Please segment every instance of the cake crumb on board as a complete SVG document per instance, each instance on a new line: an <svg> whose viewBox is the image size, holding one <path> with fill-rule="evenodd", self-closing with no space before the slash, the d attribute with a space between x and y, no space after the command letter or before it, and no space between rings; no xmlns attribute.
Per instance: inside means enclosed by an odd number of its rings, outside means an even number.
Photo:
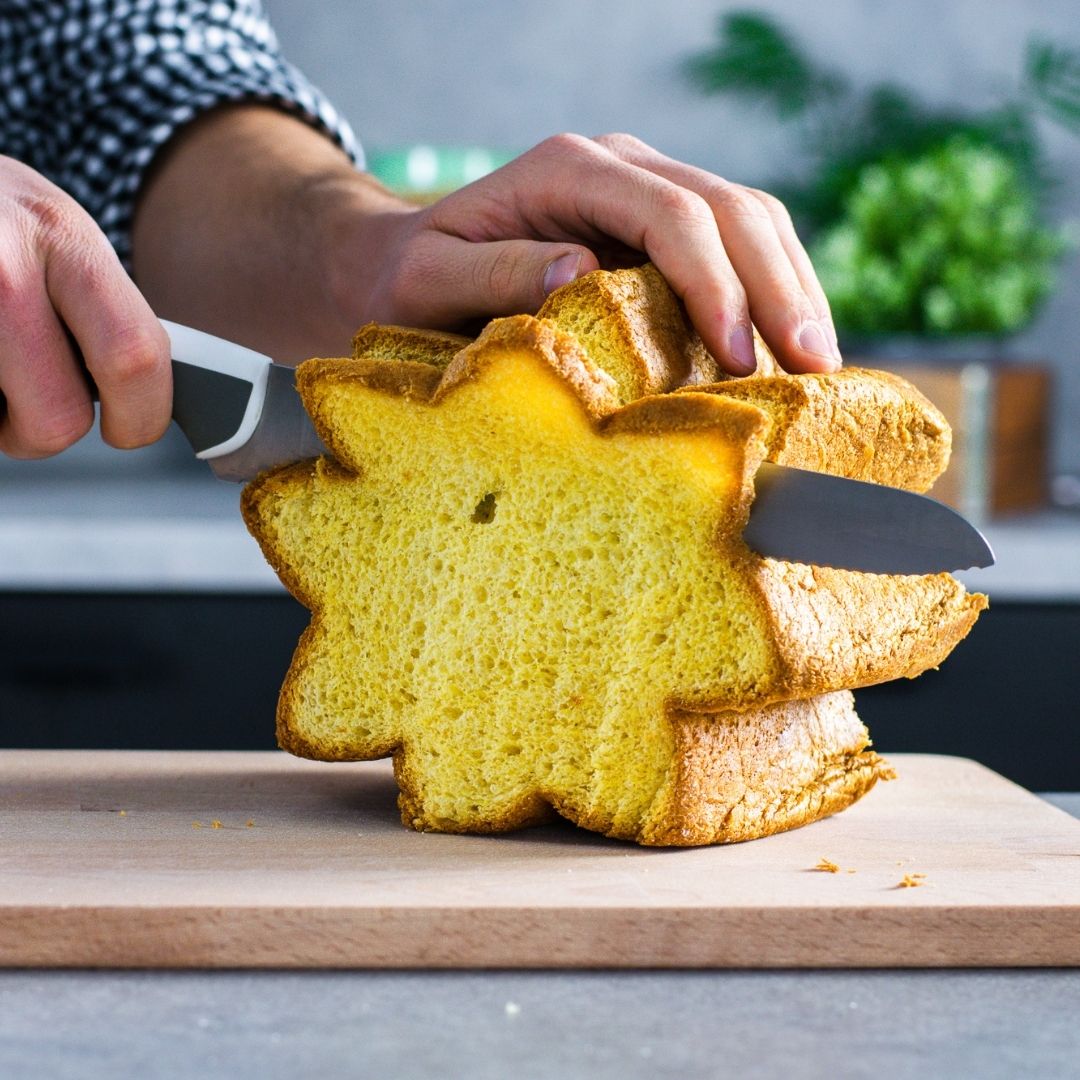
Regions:
<svg viewBox="0 0 1080 1080"><path fill-rule="evenodd" d="M898 888L909 888L921 886L925 884L926 875L923 873L911 873L905 875L895 887Z"/></svg>
<svg viewBox="0 0 1080 1080"><path fill-rule="evenodd" d="M812 869L816 871L825 872L833 874L840 873L842 868L834 862L826 858L822 858ZM855 868L847 868L842 871L848 874L853 874L857 872Z"/></svg>

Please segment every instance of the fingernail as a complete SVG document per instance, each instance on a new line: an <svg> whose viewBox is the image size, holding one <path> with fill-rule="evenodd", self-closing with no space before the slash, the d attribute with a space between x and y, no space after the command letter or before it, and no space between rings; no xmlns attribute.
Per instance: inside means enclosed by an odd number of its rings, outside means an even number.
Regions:
<svg viewBox="0 0 1080 1080"><path fill-rule="evenodd" d="M575 280L577 276L582 257L580 253L568 253L552 261L545 270L543 281L544 296L548 295L556 289Z"/></svg>
<svg viewBox="0 0 1080 1080"><path fill-rule="evenodd" d="M750 374L756 371L757 363L752 332L749 328L743 325L738 325L732 333L730 340L730 352L733 363L740 373Z"/></svg>
<svg viewBox="0 0 1080 1080"><path fill-rule="evenodd" d="M839 351L837 333L834 325L831 320L826 319L823 324L825 327L828 339L833 349L834 354L838 354Z"/></svg>
<svg viewBox="0 0 1080 1080"><path fill-rule="evenodd" d="M842 364L842 356L839 345L838 338L835 326L831 320L827 320L825 323L828 338L832 346L833 357Z"/></svg>
<svg viewBox="0 0 1080 1080"><path fill-rule="evenodd" d="M830 341L824 328L818 322L807 322L800 332L798 340L800 348L807 352L826 359L830 369L834 370L840 366L837 355Z"/></svg>

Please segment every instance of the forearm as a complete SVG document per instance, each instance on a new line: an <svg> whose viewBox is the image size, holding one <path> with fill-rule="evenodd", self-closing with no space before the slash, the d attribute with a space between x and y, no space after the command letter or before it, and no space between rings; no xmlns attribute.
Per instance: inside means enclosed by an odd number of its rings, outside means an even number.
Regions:
<svg viewBox="0 0 1080 1080"><path fill-rule="evenodd" d="M133 229L133 265L137 284L160 316L190 323L286 360L346 352L352 332L367 318L362 299L373 291L389 223L401 214L415 211L355 169L345 154L326 137L290 115L258 104L226 107L195 121L167 146L140 196ZM344 248L350 248L349 271L354 278L346 290L340 280Z"/></svg>

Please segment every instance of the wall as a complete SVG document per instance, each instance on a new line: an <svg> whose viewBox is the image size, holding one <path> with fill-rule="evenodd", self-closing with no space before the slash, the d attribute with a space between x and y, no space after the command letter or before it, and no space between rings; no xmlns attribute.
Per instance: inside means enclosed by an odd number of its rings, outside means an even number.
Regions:
<svg viewBox="0 0 1080 1080"><path fill-rule="evenodd" d="M766 113L717 98L703 98L687 87L678 70L684 57L710 43L718 14L734 6L711 0L684 0L662 4L652 0L493 0L319 0L266 0L286 53L330 94L370 148L383 149L419 142L480 145L521 150L555 131L630 131L670 154L734 179L761 185L782 174L795 153L795 140ZM781 19L814 54L858 83L891 80L916 88L928 101L990 108L1016 88L1026 40L1033 33L1080 47L1076 0L907 0L902 4L872 0L831 0L826 4L768 0L753 5ZM1020 356L1052 360L1057 370L1054 463L1057 470L1080 473L1080 257L1074 252L1061 268L1061 287L1032 328L1013 344ZM1061 181L1052 207L1056 218L1080 219L1080 139L1047 122L1042 127L1049 158Z"/></svg>

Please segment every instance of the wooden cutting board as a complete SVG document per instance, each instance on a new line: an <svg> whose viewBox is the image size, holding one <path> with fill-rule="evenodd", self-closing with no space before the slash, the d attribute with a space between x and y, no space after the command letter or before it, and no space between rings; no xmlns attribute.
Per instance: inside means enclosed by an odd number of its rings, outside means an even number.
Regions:
<svg viewBox="0 0 1080 1080"><path fill-rule="evenodd" d="M861 802L839 816L790 832L739 845L693 849L642 849L560 824L495 838L417 834L400 826L391 769L387 763L322 764L271 753L11 751L0 753L0 964L10 966L233 967L755 967L1080 965L1080 822L976 763L958 758L894 755L899 780L878 786ZM816 869L827 859L838 871Z"/></svg>

